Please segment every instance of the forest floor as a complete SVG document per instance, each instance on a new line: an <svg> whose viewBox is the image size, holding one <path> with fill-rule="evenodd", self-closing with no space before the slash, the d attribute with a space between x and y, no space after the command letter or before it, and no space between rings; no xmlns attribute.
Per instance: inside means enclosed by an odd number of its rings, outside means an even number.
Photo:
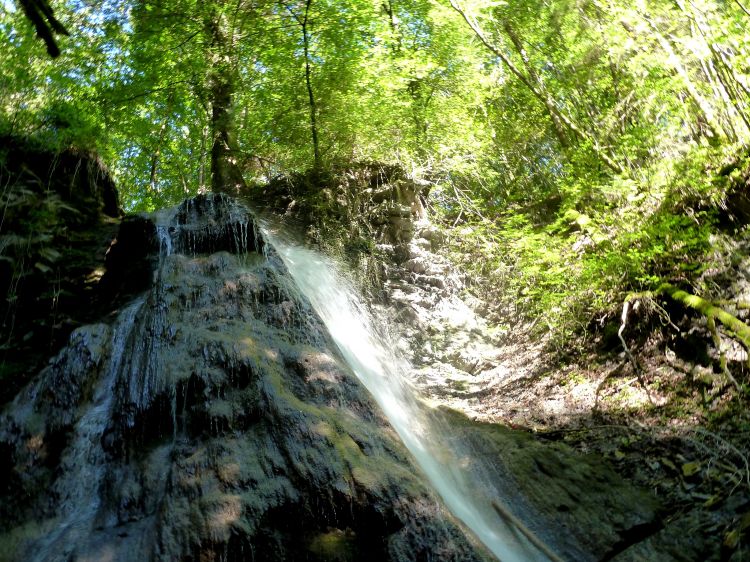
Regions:
<svg viewBox="0 0 750 562"><path fill-rule="evenodd" d="M602 334L576 344L576 354L566 353L547 338L534 335L531 323L513 328L498 348L494 367L477 374L466 392L450 390L435 398L479 421L492 422L530 431L540 439L565 443L582 452L603 456L621 476L642 488L650 489L664 506L664 535L654 540L672 540L682 532L699 537L708 560L746 560L750 518L750 398L745 391L737 391L712 363L710 341L703 318L685 317L675 325L652 325L640 330L638 345L632 347L636 369L617 339L617 346ZM747 380L746 357L735 347L728 346L736 380Z"/></svg>
<svg viewBox="0 0 750 562"><path fill-rule="evenodd" d="M714 374L710 370L680 358L660 332L652 334L636 356L640 369L636 372L624 353L614 350L603 352L596 342L575 357L560 359L558 353L538 341L530 346L522 331L502 348L500 371L513 373L490 382L471 407L477 418L528 429L544 440L562 441L582 452L602 455L622 477L651 491L664 505L666 528L671 524L685 532L703 536L711 559L740 560L747 556L747 537L750 526L750 414L747 400L723 388L713 389Z"/></svg>
<svg viewBox="0 0 750 562"><path fill-rule="evenodd" d="M681 560L747 560L750 529L750 402L745 386L738 388L720 369L720 359L704 317L688 313L675 303L644 302L641 308L630 312L624 335L632 360L616 334L621 324L621 310L614 307L604 320L565 344L538 330L538 321L519 322L510 316L484 320L480 313L487 308L481 299L451 287L454 280L439 253L429 251L417 228L417 237L409 246L409 258L386 285L392 312L410 344L409 356L416 367L414 382L433 405L448 406L479 422L490 422L527 431L542 441L564 443L582 453L603 457L624 479L653 493L663 507L662 528L642 540L646 560L654 555L653 546L674 545L666 550L677 554L687 547L681 542L687 535L691 544ZM750 283L750 257L723 271L711 272L717 293L737 301L745 299ZM729 371L739 386L748 379L747 353L726 333L721 340ZM446 283L437 288L431 275L441 274Z"/></svg>

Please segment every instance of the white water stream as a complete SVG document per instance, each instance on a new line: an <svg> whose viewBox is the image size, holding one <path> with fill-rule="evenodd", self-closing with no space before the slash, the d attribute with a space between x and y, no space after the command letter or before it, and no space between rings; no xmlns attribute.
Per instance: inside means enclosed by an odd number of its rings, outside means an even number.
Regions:
<svg viewBox="0 0 750 562"><path fill-rule="evenodd" d="M445 433L448 428L435 426L427 418L425 411L406 378L412 366L396 350L395 346L379 331L373 318L357 295L356 291L333 260L285 239L267 224L263 224L262 232L279 254L300 290L308 299L324 323L346 361L377 402L420 467L452 513L468 527L494 555L504 562L548 559L505 524L492 509L492 501L500 498L487 496L487 487L475 481L476 473L467 474L462 468L463 459L450 451L451 436Z"/></svg>
<svg viewBox="0 0 750 562"><path fill-rule="evenodd" d="M101 502L101 487L105 474L106 464L105 459L106 455L101 444L102 435L111 419L115 384L122 370L128 338L133 330L137 316L144 302L142 297L126 307L119 315L113 327L111 339L111 353L103 368L103 375L94 390L90 406L77 422L71 444L67 449L61 464L63 468L60 479L54 485L61 498L59 514L61 519L54 530L41 540L28 555L30 560L43 561L75 558L69 550L82 545L91 534Z"/></svg>

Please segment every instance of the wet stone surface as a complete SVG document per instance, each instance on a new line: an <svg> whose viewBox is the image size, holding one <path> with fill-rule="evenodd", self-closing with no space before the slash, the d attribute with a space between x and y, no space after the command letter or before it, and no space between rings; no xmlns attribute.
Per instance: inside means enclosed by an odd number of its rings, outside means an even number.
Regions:
<svg viewBox="0 0 750 562"><path fill-rule="evenodd" d="M331 352L328 337L305 300L297 295L271 248L261 255L250 218L224 196L209 196L182 205L167 222L157 217L151 230L143 218L132 221L131 230L141 240L153 240L146 255L124 249L137 247L122 234L118 240L123 258L136 260L153 277L149 288L97 324L78 328L63 351L4 409L0 423L0 475L5 476L1 494L0 558L12 560L178 560L486 560L489 555L467 538L422 481L401 444L364 389Z"/></svg>

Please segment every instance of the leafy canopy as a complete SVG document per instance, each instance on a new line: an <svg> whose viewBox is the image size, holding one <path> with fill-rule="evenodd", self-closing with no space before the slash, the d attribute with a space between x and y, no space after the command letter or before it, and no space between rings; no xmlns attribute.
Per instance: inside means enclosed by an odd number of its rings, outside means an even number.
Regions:
<svg viewBox="0 0 750 562"><path fill-rule="evenodd" d="M208 0L57 1L54 15L71 35L56 37L63 54L53 62L22 12L7 0L0 4L0 133L35 135L56 146L73 144L97 150L113 166L126 210L153 209L209 187L217 159L231 163L249 184L314 166L315 151L325 166L359 159L401 164L409 173L431 179L433 212L461 230L462 256L495 287L511 292L534 313L540 310L586 316L612 298L614 292L652 285L658 279L703 268L719 207L725 205L730 182L713 182L710 172L745 150L750 136L750 15L742 2L717 0L408 0Z"/></svg>

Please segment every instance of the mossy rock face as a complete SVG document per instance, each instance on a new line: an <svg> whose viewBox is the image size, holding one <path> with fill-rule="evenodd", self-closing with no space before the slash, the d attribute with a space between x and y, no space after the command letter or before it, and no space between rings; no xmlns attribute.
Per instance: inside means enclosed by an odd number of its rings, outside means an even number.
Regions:
<svg viewBox="0 0 750 562"><path fill-rule="evenodd" d="M309 239L331 253L344 258L353 265L363 265L362 261L375 252L376 245L382 243L399 246L408 243L414 235L414 220L425 216L424 201L431 187L429 182L410 178L404 169L397 165L375 162L358 162L324 171L314 170L307 173L277 178L247 194L255 205L304 225Z"/></svg>
<svg viewBox="0 0 750 562"><path fill-rule="evenodd" d="M117 232L119 213L117 191L107 169L95 154L69 149L57 153L21 137L0 135L0 205L4 211L0 223L0 395L0 404L6 403L65 343L72 330L111 310L112 295L100 292L98 282L103 273L104 256Z"/></svg>
<svg viewBox="0 0 750 562"><path fill-rule="evenodd" d="M150 264L153 283L147 291L98 324L78 328L68 345L6 409L0 422L1 473L17 484L0 489L4 510L0 524L0 558L12 560L108 559L113 560L488 560L488 555L467 538L425 485L393 432L361 384L341 366L330 348L327 334L306 301L296 294L280 261L269 250L261 256L247 215L237 220L235 203L220 195L183 206L166 230L176 242L184 231L200 232L204 241L173 244L185 252L166 255L152 235L166 225L148 225L137 219L121 234L117 244L128 249L127 232L148 241L152 253L138 258L138 263ZM123 259L131 259L135 253L122 251Z"/></svg>
<svg viewBox="0 0 750 562"><path fill-rule="evenodd" d="M611 469L600 456L581 454L562 443L540 441L531 434L494 424L478 423L453 410L442 409L436 412L437 423L449 423L454 430L457 442L472 453L470 470L484 471L489 465L495 473L493 480L504 483L498 493L499 508L526 522L531 531L566 559L585 560L609 560L658 532L661 527L659 501L649 493L626 482ZM651 544L642 551L645 560L674 559L662 556Z"/></svg>

